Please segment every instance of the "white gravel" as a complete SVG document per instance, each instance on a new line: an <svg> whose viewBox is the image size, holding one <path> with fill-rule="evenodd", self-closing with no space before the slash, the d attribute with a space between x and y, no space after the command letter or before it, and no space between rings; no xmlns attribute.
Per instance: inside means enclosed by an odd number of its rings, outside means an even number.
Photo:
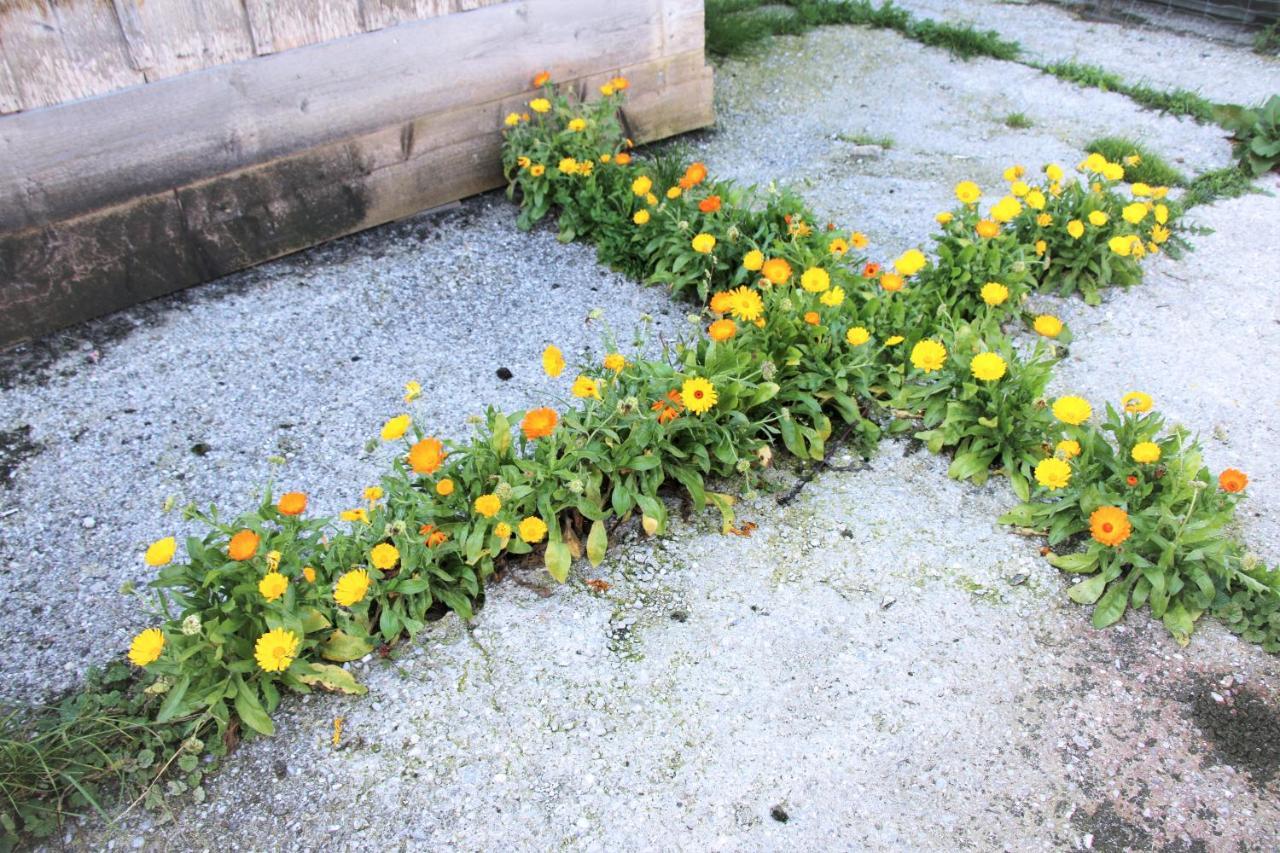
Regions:
<svg viewBox="0 0 1280 853"><path fill-rule="evenodd" d="M1039 543L1013 536L993 521L1015 499L1001 482L978 488L947 481L945 461L887 442L867 472L823 474L785 510L766 496L739 507L759 528L751 538L722 537L706 517L676 523L669 539L625 542L603 565L558 588L536 573L498 584L469 631L452 616L430 627L422 643L358 668L370 697L287 702L277 738L247 744L210 783L208 800L169 819L140 815L109 831L94 823L68 831L67 845L250 850L375 848L488 850L1061 849L1273 850L1280 842L1276 733L1280 662L1207 621L1184 650L1143 612L1102 633L1064 595L1069 582L1038 557ZM7 608L3 663L9 694L27 696L44 677L18 656L52 619L92 619L78 641L96 655L117 653L133 611L106 598L88 607L74 585L83 565L99 565L102 590L143 574L137 550L165 528L154 507L171 490L204 500L241 498L263 475L281 433L295 442L285 478L313 491L322 510L340 507L378 467L356 452L407 378L421 378L440 400L429 416L451 435L485 399L523 403L545 341L592 341L578 320L589 305L604 304L623 330L645 309L673 328L683 311L592 264L590 249L514 232L511 212L497 198L470 202L449 222L417 221L280 263L162 311L87 367L80 352L61 361L47 384L5 392L3 430L27 422L48 449L20 466L5 500L23 511L0 521L10 600L41 576L62 607L32 623ZM719 69L719 129L691 141L716 174L793 183L831 219L869 232L881 259L923 240L962 177L995 187L1006 164L1078 161L1082 142L1104 133L1134 133L1190 172L1227 164L1230 150L1218 131L1137 109L1120 96L1078 90L1012 63L958 62L884 32L832 27ZM1094 308L1061 305L1078 336L1058 381L1099 401L1139 386L1169 414L1206 434L1211 464L1244 466L1255 477L1243 533L1251 547L1277 560L1277 386L1267 369L1277 356L1277 199L1253 196L1196 213L1214 232L1184 262L1155 261L1147 283ZM882 156L851 160L837 133L891 135L897 144ZM1061 19L1058 28L1084 27L1102 45L1124 45L1128 31ZM1272 750L1271 765L1229 752L1233 736ZM40 660L79 667L81 647L59 642ZM1266 711L1246 724L1225 716L1254 697ZM1000 119L1014 109L1028 113L1036 127L1010 132ZM334 716L346 718L344 746L330 745ZM507 385L491 377L503 362L519 374ZM1152 35L1171 56L1184 37ZM603 595L587 589L582 576L612 583ZM215 450L193 459L187 447L202 439ZM75 527L88 512L98 519L92 532Z"/></svg>

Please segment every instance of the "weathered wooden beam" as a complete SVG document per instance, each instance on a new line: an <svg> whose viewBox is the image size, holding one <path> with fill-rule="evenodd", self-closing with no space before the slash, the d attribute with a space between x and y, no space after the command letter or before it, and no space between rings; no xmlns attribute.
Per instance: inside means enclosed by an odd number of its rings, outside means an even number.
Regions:
<svg viewBox="0 0 1280 853"><path fill-rule="evenodd" d="M371 131L288 153L272 160L131 199L111 207L0 236L0 347L310 246L500 186L501 119L507 112L520 109L529 95L522 93L415 116ZM639 143L712 124L711 75L700 48L566 81L589 92L619 70L634 82L625 116Z"/></svg>

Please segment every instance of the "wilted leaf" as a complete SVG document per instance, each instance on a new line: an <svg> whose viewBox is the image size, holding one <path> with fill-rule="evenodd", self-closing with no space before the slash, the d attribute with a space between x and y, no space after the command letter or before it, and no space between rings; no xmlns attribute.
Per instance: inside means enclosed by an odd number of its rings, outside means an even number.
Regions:
<svg viewBox="0 0 1280 853"><path fill-rule="evenodd" d="M334 664L312 664L310 672L298 675L299 680L308 685L319 686L330 691L344 693L352 695L362 695L367 693L367 687L359 684L351 673Z"/></svg>

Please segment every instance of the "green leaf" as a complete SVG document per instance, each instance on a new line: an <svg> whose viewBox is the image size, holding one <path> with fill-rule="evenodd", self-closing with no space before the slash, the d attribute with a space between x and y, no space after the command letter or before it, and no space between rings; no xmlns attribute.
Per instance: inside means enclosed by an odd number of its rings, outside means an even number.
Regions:
<svg viewBox="0 0 1280 853"><path fill-rule="evenodd" d="M320 647L321 655L328 660L342 662L355 660L367 654L373 650L373 645L366 640L354 636L339 629L334 631Z"/></svg>
<svg viewBox="0 0 1280 853"><path fill-rule="evenodd" d="M275 732L275 726L260 703L255 689L241 681L237 691L234 704L236 712L241 721L251 729L264 735L272 736Z"/></svg>
<svg viewBox="0 0 1280 853"><path fill-rule="evenodd" d="M560 583L566 582L571 564L571 555L568 545L562 541L554 542L548 542L545 552L545 565L550 575Z"/></svg>
<svg viewBox="0 0 1280 853"><path fill-rule="evenodd" d="M332 624L328 618L316 608L306 608L302 614L302 623L303 629L306 633L310 633L328 628Z"/></svg>
<svg viewBox="0 0 1280 853"><path fill-rule="evenodd" d="M1095 628L1105 628L1117 622L1123 615L1127 607L1129 594L1128 584L1117 582L1112 585L1098 602L1093 612L1092 623ZM1105 578L1104 574L1091 579Z"/></svg>
<svg viewBox="0 0 1280 853"><path fill-rule="evenodd" d="M1080 604L1092 604L1098 600L1106 587L1108 580L1105 574L1097 574L1080 583L1069 588L1068 595L1070 599Z"/></svg>
<svg viewBox="0 0 1280 853"><path fill-rule="evenodd" d="M309 672L298 674L299 680L306 684L321 687L327 690L353 695L362 695L367 693L367 687L358 683L350 672L338 666L331 664L311 664Z"/></svg>
<svg viewBox="0 0 1280 853"><path fill-rule="evenodd" d="M156 723L165 723L185 713L186 709L183 703L184 698L190 686L191 680L190 675L183 675L168 692L165 699L157 713Z"/></svg>
<svg viewBox="0 0 1280 853"><path fill-rule="evenodd" d="M598 567L603 560L607 549L608 541L605 525L601 520L595 520L592 525L587 540L587 546L586 550L588 559L593 567Z"/></svg>
<svg viewBox="0 0 1280 853"><path fill-rule="evenodd" d="M1060 555L1055 554L1049 557L1050 564L1063 571L1070 573L1090 573L1096 570L1098 566L1098 555L1089 551Z"/></svg>

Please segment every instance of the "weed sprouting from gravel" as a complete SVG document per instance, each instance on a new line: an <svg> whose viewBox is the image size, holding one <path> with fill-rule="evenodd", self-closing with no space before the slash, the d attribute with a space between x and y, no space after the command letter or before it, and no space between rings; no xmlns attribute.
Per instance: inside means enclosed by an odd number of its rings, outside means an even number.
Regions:
<svg viewBox="0 0 1280 853"><path fill-rule="evenodd" d="M1025 113L1019 112L1013 112L1004 117L1004 123L1006 127L1017 130L1022 129L1028 129L1034 126L1032 121Z"/></svg>
<svg viewBox="0 0 1280 853"><path fill-rule="evenodd" d="M1091 141L1085 145L1085 152L1100 154L1110 160L1124 165L1125 179L1131 183L1140 182L1158 186L1186 186L1187 177L1172 166L1162 157L1136 141L1123 137L1103 137Z"/></svg>

